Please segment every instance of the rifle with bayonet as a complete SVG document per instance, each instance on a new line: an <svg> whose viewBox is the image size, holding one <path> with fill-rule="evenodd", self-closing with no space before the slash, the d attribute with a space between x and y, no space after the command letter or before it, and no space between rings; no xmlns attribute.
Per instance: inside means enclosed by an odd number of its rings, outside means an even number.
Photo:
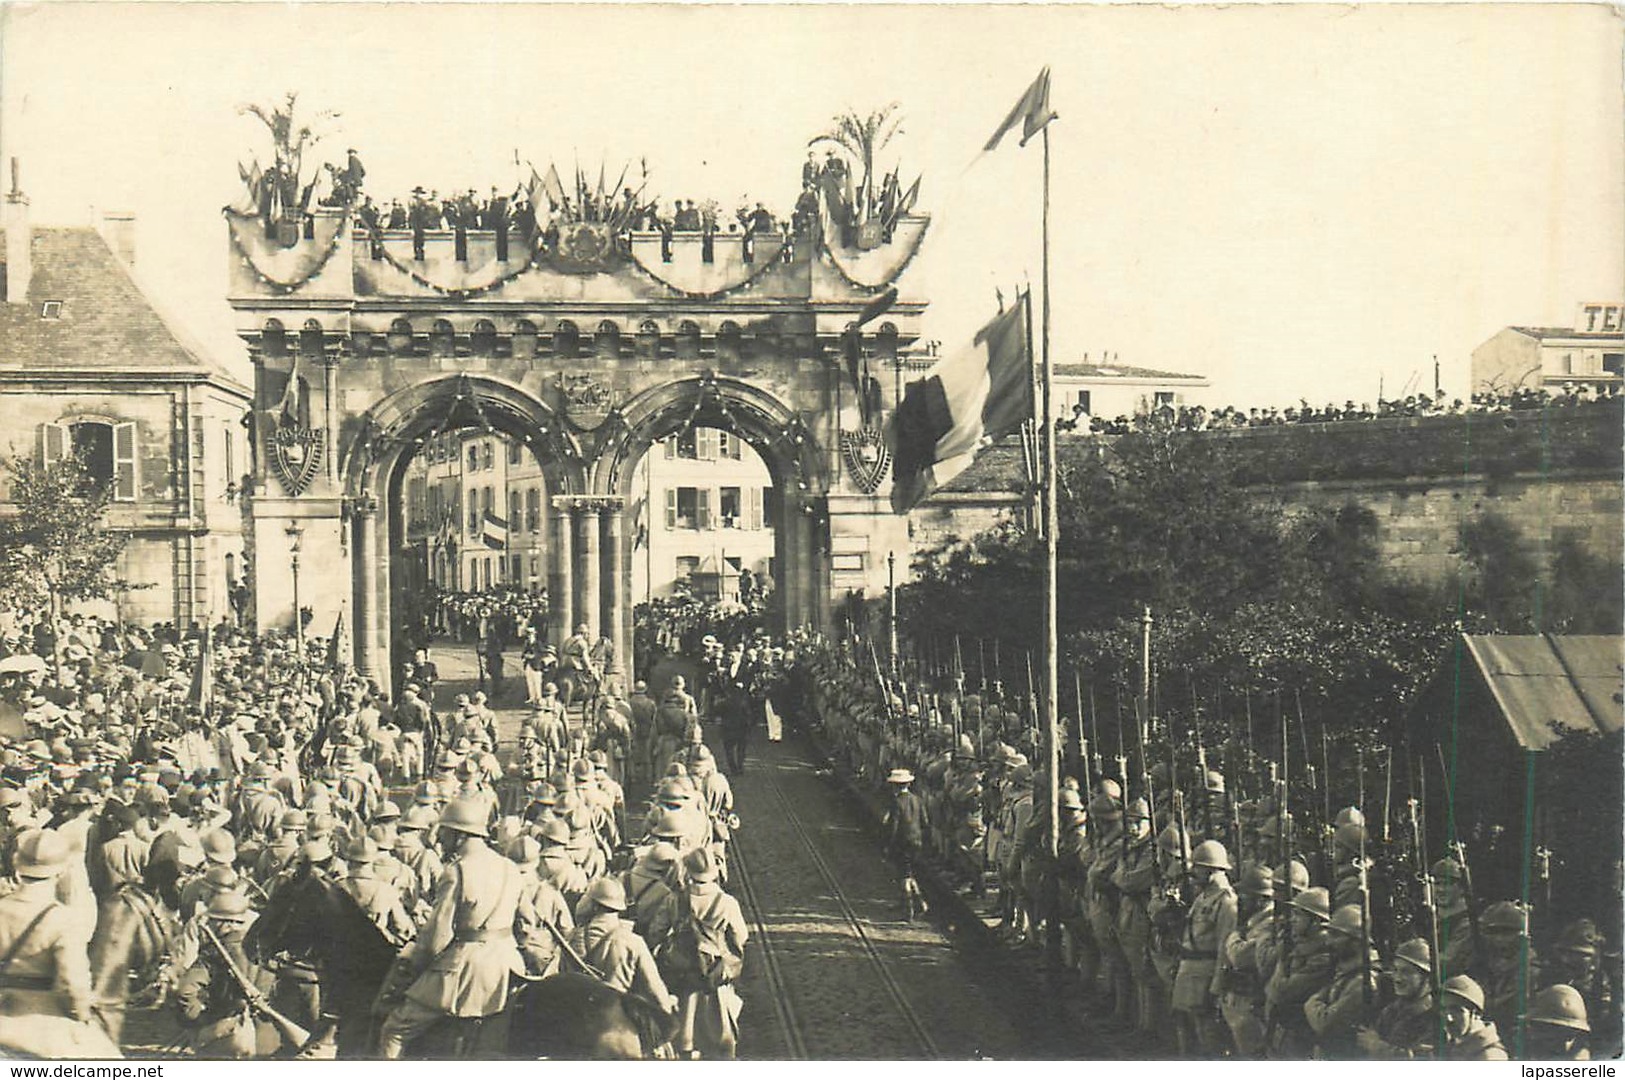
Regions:
<svg viewBox="0 0 1625 1080"><path fill-rule="evenodd" d="M279 1031L290 1046L302 1049L311 1039L312 1033L270 1005L263 991L254 985L237 965L230 953L219 939L205 916L196 920L205 938L215 949L232 979L238 986L249 1006L266 1017Z"/></svg>

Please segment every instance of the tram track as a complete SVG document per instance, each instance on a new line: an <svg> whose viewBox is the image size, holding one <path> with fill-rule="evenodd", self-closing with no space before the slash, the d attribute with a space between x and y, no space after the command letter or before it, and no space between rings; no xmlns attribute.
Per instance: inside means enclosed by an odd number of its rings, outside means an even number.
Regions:
<svg viewBox="0 0 1625 1080"><path fill-rule="evenodd" d="M762 961L768 989L785 1043L788 1059L805 1060L809 1059L802 1025L789 991L772 937L766 924L759 896L753 884L742 844L731 844L729 856L738 872L738 879Z"/></svg>
<svg viewBox="0 0 1625 1080"><path fill-rule="evenodd" d="M879 984L918 1045L922 1058L936 1060L942 1056L937 1044L904 993L833 871L778 781L769 771L765 778L779 805L784 820L792 829L836 904L851 935L869 961ZM764 942L772 938L765 925L757 922ZM793 1037L805 1053L804 1038L798 1029ZM792 1010L789 1021L795 1022ZM782 988L774 996L782 996ZM773 975L770 967L770 986ZM742 874L748 883L748 874Z"/></svg>

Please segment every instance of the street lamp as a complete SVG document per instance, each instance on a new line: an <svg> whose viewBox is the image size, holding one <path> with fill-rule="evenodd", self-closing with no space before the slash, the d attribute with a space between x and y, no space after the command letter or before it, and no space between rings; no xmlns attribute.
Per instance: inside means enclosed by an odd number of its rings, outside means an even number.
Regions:
<svg viewBox="0 0 1625 1080"><path fill-rule="evenodd" d="M296 640L296 654L300 661L304 659L303 629L299 587L299 576L300 558L303 529L297 522L290 522L286 529L288 539L292 580L293 602L293 617Z"/></svg>
<svg viewBox="0 0 1625 1080"><path fill-rule="evenodd" d="M889 551L887 555L888 581L887 589L888 601L888 638L890 667L893 678L897 677L898 664L897 608L895 586L895 570L896 556L895 551Z"/></svg>

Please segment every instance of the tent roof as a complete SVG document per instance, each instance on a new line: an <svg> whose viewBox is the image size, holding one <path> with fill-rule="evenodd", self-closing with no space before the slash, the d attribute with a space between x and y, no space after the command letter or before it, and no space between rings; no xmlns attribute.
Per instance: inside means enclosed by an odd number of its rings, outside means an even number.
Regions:
<svg viewBox="0 0 1625 1080"><path fill-rule="evenodd" d="M1525 749L1541 751L1571 732L1613 733L1625 726L1625 638L1613 636L1493 635L1462 635L1482 681L1516 740Z"/></svg>

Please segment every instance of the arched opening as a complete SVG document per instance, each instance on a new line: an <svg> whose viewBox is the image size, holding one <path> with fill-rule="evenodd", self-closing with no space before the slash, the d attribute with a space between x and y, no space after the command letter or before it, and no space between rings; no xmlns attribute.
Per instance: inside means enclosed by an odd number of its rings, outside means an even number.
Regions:
<svg viewBox="0 0 1625 1080"><path fill-rule="evenodd" d="M658 358L660 341L660 328L658 323L653 320L643 320L639 327L637 338L637 357L641 360L653 360Z"/></svg>
<svg viewBox="0 0 1625 1080"><path fill-rule="evenodd" d="M676 341L676 359L683 361L699 359L701 346L701 330L697 322L690 320L684 320L678 325Z"/></svg>
<svg viewBox="0 0 1625 1080"><path fill-rule="evenodd" d="M554 356L560 359L575 359L579 357L580 349L580 332L573 322L564 320L559 322L554 331L552 341Z"/></svg>
<svg viewBox="0 0 1625 1080"><path fill-rule="evenodd" d="M599 323L594 339L594 349L596 357L600 359L619 359L620 353L620 330L618 325L610 320L604 320Z"/></svg>

